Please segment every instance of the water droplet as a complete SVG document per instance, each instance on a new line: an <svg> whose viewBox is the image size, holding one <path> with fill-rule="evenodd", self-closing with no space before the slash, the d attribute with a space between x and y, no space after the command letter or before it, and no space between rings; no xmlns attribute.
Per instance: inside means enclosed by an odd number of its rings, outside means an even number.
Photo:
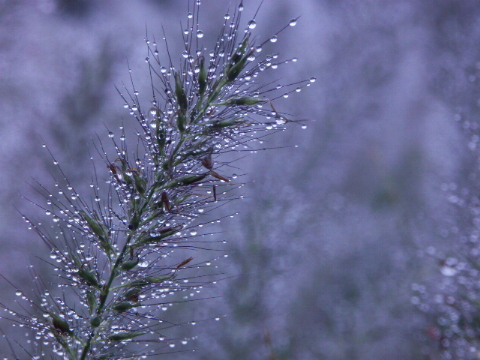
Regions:
<svg viewBox="0 0 480 360"><path fill-rule="evenodd" d="M23 295L22 291L18 290L15 292L16 296L22 296Z"/></svg>
<svg viewBox="0 0 480 360"><path fill-rule="evenodd" d="M229 15L228 13L224 15L224 19L226 20L230 19L230 13Z"/></svg>
<svg viewBox="0 0 480 360"><path fill-rule="evenodd" d="M189 19L193 18L193 14L192 13L188 13L187 18L189 18Z"/></svg>
<svg viewBox="0 0 480 360"><path fill-rule="evenodd" d="M458 272L456 268L455 267L447 266L443 266L441 269L442 276L443 275L448 277L456 275L457 271Z"/></svg>
<svg viewBox="0 0 480 360"><path fill-rule="evenodd" d="M192 230L191 232L190 230L190 235L194 236L197 235L197 231L196 230Z"/></svg>
<svg viewBox="0 0 480 360"><path fill-rule="evenodd" d="M200 30L198 30L196 35L198 39L199 38L203 38L204 37L204 33Z"/></svg>
<svg viewBox="0 0 480 360"><path fill-rule="evenodd" d="M270 42L274 43L278 41L278 39L277 35L275 35L270 38Z"/></svg>
<svg viewBox="0 0 480 360"><path fill-rule="evenodd" d="M248 28L250 29L254 29L257 25L255 21L256 20L250 20L248 23Z"/></svg>
<svg viewBox="0 0 480 360"><path fill-rule="evenodd" d="M308 80L312 83L314 83L316 80L316 78L314 77L312 77Z"/></svg>
<svg viewBox="0 0 480 360"><path fill-rule="evenodd" d="M289 22L289 26L296 26L297 22L297 19L293 19Z"/></svg>
<svg viewBox="0 0 480 360"><path fill-rule="evenodd" d="M302 125L301 128L303 129L307 129L307 126L306 125Z"/></svg>
<svg viewBox="0 0 480 360"><path fill-rule="evenodd" d="M108 135L109 138L113 138L114 137L114 133L113 132L109 132Z"/></svg>
<svg viewBox="0 0 480 360"><path fill-rule="evenodd" d="M176 346L174 345L176 344L173 343L169 344L170 349L171 348L174 348Z"/></svg>

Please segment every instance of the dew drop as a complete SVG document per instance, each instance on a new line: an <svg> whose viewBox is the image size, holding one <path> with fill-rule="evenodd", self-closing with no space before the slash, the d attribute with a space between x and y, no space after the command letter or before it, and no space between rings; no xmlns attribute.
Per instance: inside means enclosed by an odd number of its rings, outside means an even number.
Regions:
<svg viewBox="0 0 480 360"><path fill-rule="evenodd" d="M312 77L308 80L312 83L314 83L316 80L316 78L314 77Z"/></svg>
<svg viewBox="0 0 480 360"><path fill-rule="evenodd" d="M289 26L296 26L297 22L297 19L293 19L289 22Z"/></svg>
<svg viewBox="0 0 480 360"><path fill-rule="evenodd" d="M114 137L114 133L113 132L109 132L108 135L109 138L113 138Z"/></svg>
<svg viewBox="0 0 480 360"><path fill-rule="evenodd" d="M197 231L196 230L192 230L191 232L190 230L190 235L194 236L197 235Z"/></svg>
<svg viewBox="0 0 480 360"><path fill-rule="evenodd" d="M306 125L302 125L301 128L303 129L307 129L307 126Z"/></svg>
<svg viewBox="0 0 480 360"><path fill-rule="evenodd" d="M17 296L22 296L23 295L22 291L18 290L15 292L16 297Z"/></svg>
<svg viewBox="0 0 480 360"><path fill-rule="evenodd" d="M248 23L248 28L250 29L254 29L257 25L255 21L256 20L250 20Z"/></svg>
<svg viewBox="0 0 480 360"><path fill-rule="evenodd" d="M275 43L279 40L278 39L277 35L275 35L270 38L270 42Z"/></svg>
<svg viewBox="0 0 480 360"><path fill-rule="evenodd" d="M176 346L174 345L176 344L173 343L169 344L170 349L171 348L174 348Z"/></svg>
<svg viewBox="0 0 480 360"><path fill-rule="evenodd" d="M199 38L203 38L204 37L204 33L200 30L198 30L196 35L198 39Z"/></svg>

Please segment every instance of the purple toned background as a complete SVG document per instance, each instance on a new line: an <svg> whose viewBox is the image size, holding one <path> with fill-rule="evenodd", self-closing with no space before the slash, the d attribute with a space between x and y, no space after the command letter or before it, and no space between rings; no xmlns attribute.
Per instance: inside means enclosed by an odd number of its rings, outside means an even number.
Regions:
<svg viewBox="0 0 480 360"><path fill-rule="evenodd" d="M266 73L265 80L286 82L317 77L315 85L275 105L298 119L310 119L305 130L298 127L272 137L268 145L284 147L279 150L261 152L242 161L242 170L248 174L245 200L235 205L240 215L222 226L231 256L221 264L227 274L236 276L219 284L212 293L223 297L209 302L192 302L187 310L197 319L223 316L220 322L208 322L179 330L183 336L198 336L195 353L164 356L173 359L269 359L271 346L277 359L379 360L435 359L436 343L424 335L433 322L412 304L412 283L436 283L437 263L424 252L448 253L466 229L460 220L469 210L455 193L468 195L477 190L466 179L472 168L478 167L478 138L480 6L468 0L368 0L266 0L257 17L259 37L267 38L294 17L301 15L297 26L284 31L274 48L264 49L300 59L281 69ZM145 29L160 42L164 25L174 59L181 60L180 21L186 22L187 2L178 0L95 1L91 0L0 0L0 210L0 272L17 284L28 284L32 278L27 264L38 263L39 273L48 269L34 257L49 254L35 233L28 231L18 212L25 212L42 222L45 213L20 197L36 197L30 185L33 178L53 189L54 181L50 178L51 160L40 144L47 143L73 184L87 193L91 178L92 140L131 120L114 86L129 82L128 65L143 98L148 101L149 80L146 67ZM214 44L227 8L236 2L203 0L201 15L205 43ZM245 0L244 21L251 19L258 5L258 0ZM14 300L14 290L6 286L0 295L2 303ZM23 342L21 332L14 337ZM1 328L10 333L7 323Z"/></svg>

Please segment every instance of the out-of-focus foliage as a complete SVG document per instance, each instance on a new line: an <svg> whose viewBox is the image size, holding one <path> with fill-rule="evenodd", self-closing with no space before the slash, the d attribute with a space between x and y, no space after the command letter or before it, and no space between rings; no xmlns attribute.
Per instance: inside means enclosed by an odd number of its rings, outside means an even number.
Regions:
<svg viewBox="0 0 480 360"><path fill-rule="evenodd" d="M477 20L480 8L469 0L349 1L306 0L299 2L279 0L265 2L257 18L257 30L269 37L271 28L299 15L299 33L285 34L286 54L300 58L295 66L280 74L272 72L272 81L317 76L319 85L310 93L302 93L293 102L274 104L300 118L315 115L315 120L266 146L281 146L280 154L260 153L241 166L255 178L239 211L241 215L222 229L231 255L223 266L228 274L237 276L219 283L216 290L224 297L197 304L193 315L201 319L222 316L221 321L181 330L199 335L198 350L188 358L209 359L438 359L441 353L454 359L466 356L443 348L441 333L445 308L439 308L436 293L459 299L473 277L464 276L467 282L459 283L462 272L446 279L455 286L439 286L445 260L477 265L476 243L471 240L477 231L476 209L478 153L479 46L480 32ZM148 32L162 38L161 23L169 34L177 34L185 6L177 1L100 2L77 1L79 9L51 0L32 2L24 0L8 6L0 2L0 48L0 84L2 187L2 273L20 282L29 280L23 270L33 248L42 249L37 239L28 232L12 208L26 208L18 194L29 190L24 184L32 175L39 180L48 176L48 165L39 153L39 132L55 153L73 165L65 171L79 176L75 183L88 182L88 140L125 117L112 85L124 82L127 59L134 74L144 66L145 51L142 42L147 24ZM209 17L223 17L223 7L204 0ZM205 37L216 37L216 28L204 28ZM171 43L172 53L181 54L182 44ZM135 78L139 87L148 88L148 79ZM467 354L471 343L460 341L458 346ZM3 302L13 301L8 294L1 294ZM185 354L172 354L171 358L185 358ZM248 1L246 11L255 11Z"/></svg>

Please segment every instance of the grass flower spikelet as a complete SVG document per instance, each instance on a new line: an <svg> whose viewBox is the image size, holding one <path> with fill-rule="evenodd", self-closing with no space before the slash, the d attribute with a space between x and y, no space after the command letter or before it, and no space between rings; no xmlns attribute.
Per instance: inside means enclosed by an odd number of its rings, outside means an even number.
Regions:
<svg viewBox="0 0 480 360"><path fill-rule="evenodd" d="M85 200L71 185L59 166L60 179L54 193L39 185L39 191L47 201L46 208L53 218L56 232L52 235L29 219L24 218L51 250L51 263L58 275L59 294L38 290L38 301L25 299L28 316L2 305L14 321L33 330L38 343L52 348L58 358L73 360L98 359L138 359L163 353L169 343L164 334L171 325L160 309L178 301L175 295L191 290L197 290L205 284L197 274L193 276L192 271L204 265L184 251L191 249L203 250L191 240L198 236L195 220L206 212L235 199L232 190L242 185L234 181L227 162L222 161L222 155L237 151L251 151L257 149L259 140L288 123L296 123L274 109L273 101L312 83L308 81L275 86L258 81L262 72L289 62L279 60L277 53L260 58L262 47L294 23L279 29L270 40L258 43L252 32L254 19L243 29L241 25L242 4L235 9L232 15L227 14L213 49L209 51L201 43L203 35L198 22L200 1L196 1L188 15L183 37L184 49L180 65L176 68L168 47L161 51L155 42L146 39L148 54L146 59L151 80L152 104L143 108L133 80L131 89L118 90L128 110L140 127L135 139L135 151L129 149L125 127L121 127L120 143L109 133L115 155L108 155L101 140L95 145L105 164L104 171L94 173L96 179L108 178L105 185L100 179L93 183L92 202ZM161 60L161 54L169 54L166 60Z"/></svg>

